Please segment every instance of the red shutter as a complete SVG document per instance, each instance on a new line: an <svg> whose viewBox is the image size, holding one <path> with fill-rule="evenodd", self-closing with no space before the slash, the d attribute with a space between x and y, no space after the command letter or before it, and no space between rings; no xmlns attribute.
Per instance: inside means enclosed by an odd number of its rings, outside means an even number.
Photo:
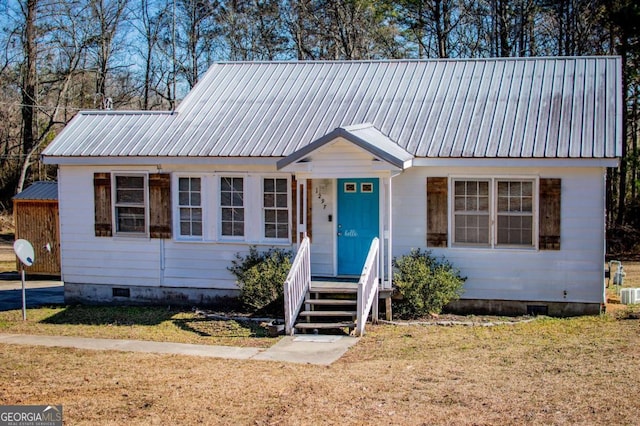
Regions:
<svg viewBox="0 0 640 426"><path fill-rule="evenodd" d="M427 180L427 247L447 247L448 239L448 179L445 177L429 177Z"/></svg>
<svg viewBox="0 0 640 426"><path fill-rule="evenodd" d="M171 183L170 174L167 173L149 174L149 215L150 219L149 228L151 238L171 238L172 232L171 195Z"/></svg>
<svg viewBox="0 0 640 426"><path fill-rule="evenodd" d="M539 250L560 250L561 206L561 179L540 179L539 184Z"/></svg>
<svg viewBox="0 0 640 426"><path fill-rule="evenodd" d="M100 237L108 237L112 236L112 216L111 193L111 173L94 173L94 207L95 215L94 226L95 236Z"/></svg>

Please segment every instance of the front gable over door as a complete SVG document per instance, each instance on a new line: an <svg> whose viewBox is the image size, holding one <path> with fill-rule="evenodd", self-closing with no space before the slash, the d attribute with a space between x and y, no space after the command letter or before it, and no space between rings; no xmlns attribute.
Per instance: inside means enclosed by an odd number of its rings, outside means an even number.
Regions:
<svg viewBox="0 0 640 426"><path fill-rule="evenodd" d="M401 171L412 166L413 156L370 124L358 125L338 128L279 161L277 164L278 170L296 172L306 172L318 176L368 175L376 171Z"/></svg>

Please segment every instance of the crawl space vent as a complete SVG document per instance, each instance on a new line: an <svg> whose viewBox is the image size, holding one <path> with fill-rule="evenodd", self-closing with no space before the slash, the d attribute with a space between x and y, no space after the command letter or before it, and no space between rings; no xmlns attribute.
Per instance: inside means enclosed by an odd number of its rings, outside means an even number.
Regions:
<svg viewBox="0 0 640 426"><path fill-rule="evenodd" d="M128 288L112 288L112 296L115 297L126 297L126 298L130 297L130 289Z"/></svg>

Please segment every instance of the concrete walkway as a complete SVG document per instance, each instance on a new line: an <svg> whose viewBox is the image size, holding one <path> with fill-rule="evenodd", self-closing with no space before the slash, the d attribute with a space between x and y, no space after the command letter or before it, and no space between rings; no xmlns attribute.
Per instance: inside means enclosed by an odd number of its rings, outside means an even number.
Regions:
<svg viewBox="0 0 640 426"><path fill-rule="evenodd" d="M223 346L188 344L131 340L102 339L60 336L28 335L18 335L0 334L0 344L24 345L75 348L89 350L115 350L119 351L187 355L230 359L259 360L319 365L330 365L341 357L358 339L353 337L343 336L310 335L290 336L283 337L278 343L267 349Z"/></svg>

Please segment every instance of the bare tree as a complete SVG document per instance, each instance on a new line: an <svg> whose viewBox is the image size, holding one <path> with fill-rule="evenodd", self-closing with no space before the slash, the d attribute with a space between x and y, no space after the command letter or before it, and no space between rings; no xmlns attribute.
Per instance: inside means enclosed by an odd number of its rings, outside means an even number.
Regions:
<svg viewBox="0 0 640 426"><path fill-rule="evenodd" d="M148 110L161 105L164 98L170 103L172 99L166 99L167 88L160 88L166 81L166 77L170 72L167 66L167 61L161 55L160 44L163 32L172 25L172 6L165 1L141 0L133 8L132 15L135 19L134 26L137 31L140 43L137 49L142 62L142 91L140 103L142 110Z"/></svg>
<svg viewBox="0 0 640 426"><path fill-rule="evenodd" d="M108 96L107 90L109 73L113 71L114 66L112 62L116 45L115 41L126 17L125 12L127 9L127 0L89 0L94 28L92 52L94 56L96 77L95 88L95 95L100 107L108 109L112 108L112 96Z"/></svg>
<svg viewBox="0 0 640 426"><path fill-rule="evenodd" d="M189 88L193 87L197 82L202 74L208 67L216 56L214 50L218 45L219 30L217 24L218 2L214 0L176 0L175 15L175 34L165 33L165 45L169 46L174 45L176 50L171 54L175 56L177 73L184 77Z"/></svg>

